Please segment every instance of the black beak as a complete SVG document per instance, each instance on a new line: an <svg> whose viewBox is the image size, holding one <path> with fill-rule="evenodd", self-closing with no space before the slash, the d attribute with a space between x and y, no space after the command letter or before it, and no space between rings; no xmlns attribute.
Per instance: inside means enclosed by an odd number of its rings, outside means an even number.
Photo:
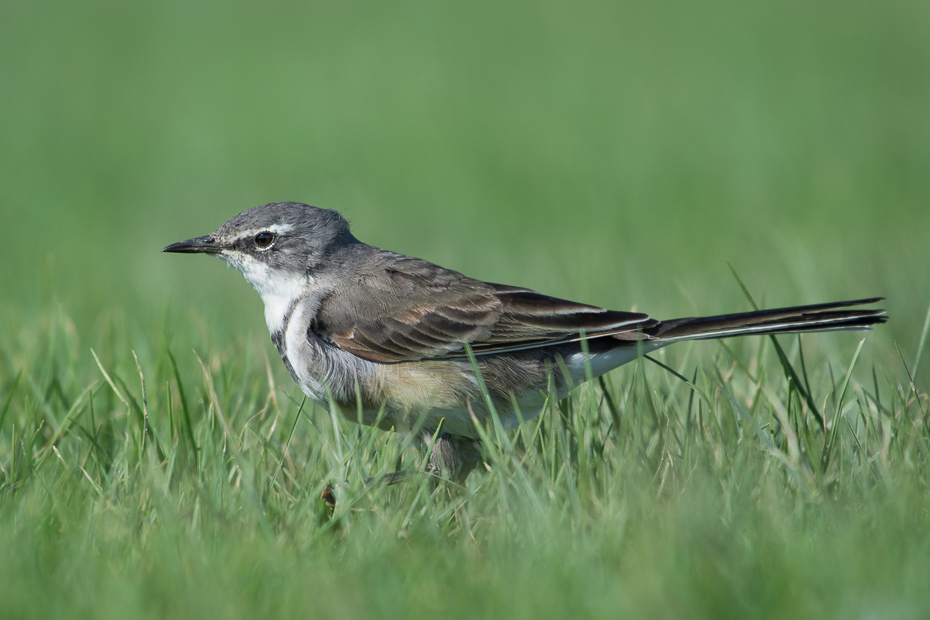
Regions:
<svg viewBox="0 0 930 620"><path fill-rule="evenodd" d="M163 248L162 252L183 253L218 253L224 249L222 245L218 244L211 236L203 236L175 243Z"/></svg>

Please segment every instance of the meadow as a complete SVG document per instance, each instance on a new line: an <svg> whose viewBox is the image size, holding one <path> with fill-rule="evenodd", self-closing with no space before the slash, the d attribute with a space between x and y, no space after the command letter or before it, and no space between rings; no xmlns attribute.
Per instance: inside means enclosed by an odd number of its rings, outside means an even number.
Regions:
<svg viewBox="0 0 930 620"><path fill-rule="evenodd" d="M0 618L509 617L922 618L930 614L930 268L930 9L921 2L653 3L254 3L12 0L0 4L0 363ZM676 344L581 386L511 432L484 428L486 464L461 486L419 475L389 487L364 482L397 468L422 469L425 456L404 436L359 426L303 399L269 341L258 296L237 273L209 258L160 254L172 242L208 233L241 210L280 199L339 209L362 241L435 262L481 279L530 287L550 295L669 318L883 295L891 319L873 331ZM320 497L332 485L335 508Z"/></svg>

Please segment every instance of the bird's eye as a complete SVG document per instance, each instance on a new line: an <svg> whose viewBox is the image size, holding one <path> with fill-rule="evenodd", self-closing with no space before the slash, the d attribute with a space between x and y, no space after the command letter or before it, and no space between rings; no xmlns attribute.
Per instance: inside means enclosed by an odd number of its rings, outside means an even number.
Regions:
<svg viewBox="0 0 930 620"><path fill-rule="evenodd" d="M277 237L271 232L264 231L259 233L255 236L254 241L255 245L260 249L267 249L271 247Z"/></svg>

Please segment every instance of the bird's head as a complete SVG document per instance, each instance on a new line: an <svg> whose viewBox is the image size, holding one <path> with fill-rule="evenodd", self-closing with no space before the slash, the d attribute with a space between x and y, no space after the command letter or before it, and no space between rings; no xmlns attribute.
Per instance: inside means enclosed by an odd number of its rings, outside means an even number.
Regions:
<svg viewBox="0 0 930 620"><path fill-rule="evenodd" d="M327 256L336 249L357 242L349 231L349 224L338 212L293 202L280 202L258 206L243 212L228 221L211 234L175 243L163 248L163 252L214 254L242 273L250 284L264 297L268 294L275 294L289 283L310 278L326 261Z"/></svg>

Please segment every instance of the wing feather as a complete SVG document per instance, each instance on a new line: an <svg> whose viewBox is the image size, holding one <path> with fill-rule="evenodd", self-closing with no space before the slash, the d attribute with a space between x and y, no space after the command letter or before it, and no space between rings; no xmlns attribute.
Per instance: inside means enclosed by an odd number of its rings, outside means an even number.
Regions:
<svg viewBox="0 0 930 620"><path fill-rule="evenodd" d="M542 295L530 289L482 282L422 260L382 251L377 256L380 268L367 270L363 276L325 299L311 328L317 336L348 352L371 361L387 363L432 359L466 358L464 343L469 343L476 355L545 346L577 340L581 337L601 337L636 330L656 322L644 314L619 312Z"/></svg>

